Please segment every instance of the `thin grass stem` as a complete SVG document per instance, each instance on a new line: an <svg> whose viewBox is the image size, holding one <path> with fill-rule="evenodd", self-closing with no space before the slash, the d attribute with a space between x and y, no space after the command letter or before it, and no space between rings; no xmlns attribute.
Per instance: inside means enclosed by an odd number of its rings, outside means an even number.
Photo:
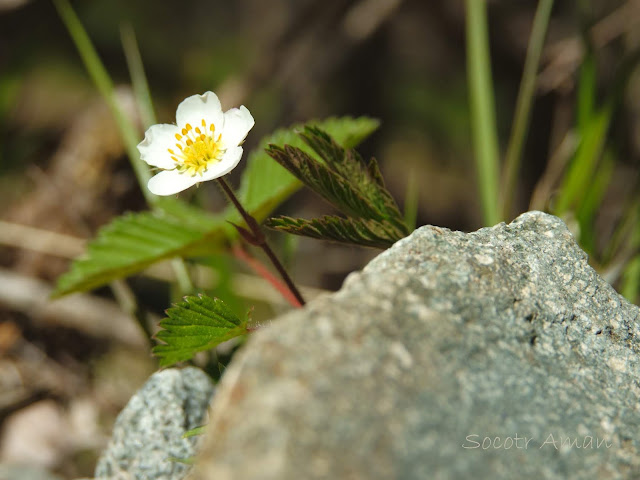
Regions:
<svg viewBox="0 0 640 480"><path fill-rule="evenodd" d="M133 27L128 23L121 25L121 40L132 82L134 92L141 115L142 121L146 128L157 123L151 95L141 56Z"/></svg>
<svg viewBox="0 0 640 480"><path fill-rule="evenodd" d="M63 22L67 28L88 72L97 88L105 100L113 114L119 129L132 166L147 202L152 205L156 203L158 198L146 189L146 185L151 175L149 169L139 158L139 154L136 147L139 141L136 128L121 109L117 101L112 80L101 61L87 33L70 4L67 0L52 0Z"/></svg>
<svg viewBox="0 0 640 480"><path fill-rule="evenodd" d="M494 225L501 220L498 189L499 179L499 154L494 102L494 93L492 84L487 21L487 9L486 0L466 0L467 72L469 87L471 114L471 123L475 157L484 223L488 225Z"/></svg>
<svg viewBox="0 0 640 480"><path fill-rule="evenodd" d="M521 163L522 153L530 121L530 114L534 96L538 68L554 0L540 0L536 12L529 41L525 63L514 115L514 120L505 157L502 187L502 196L503 218L508 219L512 213L516 185Z"/></svg>

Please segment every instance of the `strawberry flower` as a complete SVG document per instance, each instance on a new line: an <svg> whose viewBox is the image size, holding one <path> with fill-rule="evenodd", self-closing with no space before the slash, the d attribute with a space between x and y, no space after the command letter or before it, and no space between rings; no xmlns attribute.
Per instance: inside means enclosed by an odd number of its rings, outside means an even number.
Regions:
<svg viewBox="0 0 640 480"><path fill-rule="evenodd" d="M176 111L176 125L168 124L153 125L146 131L144 140L137 147L143 161L162 170L148 181L148 188L153 194L166 196L178 193L198 183L218 178L230 172L240 161L243 151L241 145L255 122L247 107L233 108L223 113L219 99L214 93L209 91L202 95L194 95L181 102Z"/></svg>

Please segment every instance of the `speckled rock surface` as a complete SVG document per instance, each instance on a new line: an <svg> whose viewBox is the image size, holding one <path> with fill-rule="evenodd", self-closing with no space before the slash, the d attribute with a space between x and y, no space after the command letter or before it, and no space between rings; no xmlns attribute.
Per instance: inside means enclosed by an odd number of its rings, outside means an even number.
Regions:
<svg viewBox="0 0 640 480"><path fill-rule="evenodd" d="M172 458L187 459L195 455L198 436L183 440L182 435L187 431L206 423L207 408L214 390L211 380L204 372L196 368L168 369L155 373L132 398L117 418L110 443L99 459L95 474L97 480L182 480L190 469L189 465L172 460Z"/></svg>
<svg viewBox="0 0 640 480"><path fill-rule="evenodd" d="M587 259L560 219L533 211L508 224L467 234L425 226L374 259L361 273L350 275L340 292L311 302L305 309L286 315L254 335L226 372L213 403L207 439L196 470L198 480L259 479L467 479L471 478L602 479L640 478L639 310L621 297L587 265Z"/></svg>

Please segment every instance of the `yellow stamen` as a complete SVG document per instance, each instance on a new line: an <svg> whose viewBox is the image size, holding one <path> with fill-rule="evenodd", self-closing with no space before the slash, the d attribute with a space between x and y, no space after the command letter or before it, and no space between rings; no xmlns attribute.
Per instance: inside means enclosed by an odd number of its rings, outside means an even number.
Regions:
<svg viewBox="0 0 640 480"><path fill-rule="evenodd" d="M182 135L175 133L175 138L179 141L175 145L178 150L178 153L172 149L168 149L172 160L177 164L176 169L181 172L193 176L198 175L203 176L209 166L220 161L225 150L221 148L221 134L214 136L215 129L215 125L210 124L208 130L206 119L201 119L202 130L199 126L194 129L188 122L182 129Z"/></svg>

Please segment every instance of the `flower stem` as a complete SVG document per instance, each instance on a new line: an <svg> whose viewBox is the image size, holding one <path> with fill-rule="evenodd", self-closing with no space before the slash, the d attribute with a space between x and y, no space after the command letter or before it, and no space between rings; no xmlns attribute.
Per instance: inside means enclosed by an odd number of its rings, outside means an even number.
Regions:
<svg viewBox="0 0 640 480"><path fill-rule="evenodd" d="M232 190L223 177L218 177L218 181L226 195L236 208L243 218L246 224L249 228L253 236L253 243L262 249L278 272L285 283L298 302L302 305L306 303L301 294L275 254L268 244L260 226L256 219L249 214L244 208L239 201Z"/></svg>
<svg viewBox="0 0 640 480"><path fill-rule="evenodd" d="M303 307L302 305L285 284L279 280L259 261L251 256L239 245L234 245L232 251L235 257L242 261L268 282L293 306L297 308Z"/></svg>

